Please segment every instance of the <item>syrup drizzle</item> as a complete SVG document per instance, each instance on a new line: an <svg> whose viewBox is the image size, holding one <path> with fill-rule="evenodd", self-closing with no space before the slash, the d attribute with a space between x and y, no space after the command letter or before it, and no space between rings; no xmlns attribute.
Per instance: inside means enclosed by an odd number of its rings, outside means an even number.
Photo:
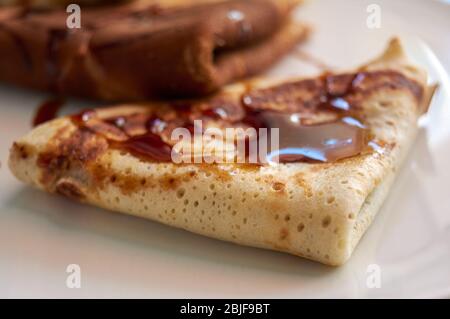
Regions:
<svg viewBox="0 0 450 319"><path fill-rule="evenodd" d="M292 162L333 162L360 154L367 147L368 137L368 130L357 120L351 117L345 117L336 121L326 123L311 125L302 125L292 115L266 112L261 115L267 124L264 126L271 127L280 128L279 148L270 152L267 156L268 163L275 162L285 163Z"/></svg>
<svg viewBox="0 0 450 319"><path fill-rule="evenodd" d="M116 147L123 149L137 156L137 157L144 158L159 162L171 162L171 154L172 148L162 140L160 136L157 135L150 132L145 133L147 134L132 137L125 141L117 144Z"/></svg>
<svg viewBox="0 0 450 319"><path fill-rule="evenodd" d="M54 98L56 99L50 99L45 101L40 105L39 106L36 112L32 122L33 127L35 127L39 125L54 119L55 118L56 118L59 111L64 104L64 100L63 100L59 98Z"/></svg>
<svg viewBox="0 0 450 319"><path fill-rule="evenodd" d="M370 93L381 88L406 88L420 101L423 91L418 84L393 71L380 71L378 72L334 75L326 74L318 79L283 84L267 89L248 90L238 101L221 97L217 100L210 99L207 104L208 108L199 108L199 103L186 101L173 103L172 114L168 119L154 113L143 116L121 116L100 120L128 136L125 140L110 140L112 147L127 151L134 155L150 161L163 162L171 162L171 146L166 142L172 128L183 127L193 130L193 120L202 119L219 122L230 127L276 128L280 130L279 148L267 153L267 161L283 163L304 162L333 162L359 155L368 151L379 151L384 147L372 140L370 132L359 118L358 113L360 102ZM95 111L88 110L71 117L75 123L89 128L89 120L98 118ZM145 133L128 134L133 131L141 132Z"/></svg>

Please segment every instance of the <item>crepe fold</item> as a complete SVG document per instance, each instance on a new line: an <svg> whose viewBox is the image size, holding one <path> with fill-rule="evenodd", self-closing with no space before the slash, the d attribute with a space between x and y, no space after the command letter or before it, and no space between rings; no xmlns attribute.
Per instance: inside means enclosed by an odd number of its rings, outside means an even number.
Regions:
<svg viewBox="0 0 450 319"><path fill-rule="evenodd" d="M178 165L171 162L149 161L128 151L115 148L110 138L120 141L124 134L141 134L138 119L155 110L170 115L170 107L164 103L130 104L98 109L95 116L87 115L89 126L79 126L73 117L62 117L39 126L15 142L11 150L9 165L14 175L24 182L51 193L58 193L80 201L115 211L149 219L206 236L240 244L285 252L330 265L341 265L349 259L357 244L375 217L389 191L394 179L416 136L418 118L426 111L432 91L427 86L427 76L425 72L409 64L398 41L394 40L381 58L351 72L354 86L350 95L359 119L363 120L376 146L360 154L333 162L299 162L274 165L216 164L188 164ZM324 82L313 79L294 79L277 84L265 79L228 86L216 96L198 101L200 106L216 104L223 107L243 100L243 94L247 94L249 84L255 102L280 109L286 106L293 108L313 105L318 97L314 94L316 86ZM337 74L327 84L335 94L348 76ZM220 126L221 121L215 120L213 126ZM238 114L239 106L235 110L231 115ZM228 127L235 124L221 123ZM309 90L302 90L304 84Z"/></svg>
<svg viewBox="0 0 450 319"><path fill-rule="evenodd" d="M199 3L177 1L139 1L121 5L95 8L83 8L80 29L67 29L66 22L68 15L64 10L31 10L20 7L0 8L0 80L22 86L66 95L106 100L133 101L158 96L195 96L208 94L237 79L253 75L265 70L307 36L308 30L306 26L291 21L290 12L298 0L235 0L223 1L206 0Z"/></svg>
<svg viewBox="0 0 450 319"><path fill-rule="evenodd" d="M31 8L51 8L67 6L75 2L71 0L0 0L0 6L25 5ZM122 2L131 1L129 0L76 0L76 4L84 6L92 6ZM145 0L143 1L149 1Z"/></svg>

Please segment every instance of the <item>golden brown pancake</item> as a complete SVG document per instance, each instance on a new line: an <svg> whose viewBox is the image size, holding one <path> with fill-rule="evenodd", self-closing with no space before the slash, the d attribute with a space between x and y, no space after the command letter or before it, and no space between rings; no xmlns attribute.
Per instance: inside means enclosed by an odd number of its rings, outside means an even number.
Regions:
<svg viewBox="0 0 450 319"><path fill-rule="evenodd" d="M341 265L346 262L379 210L406 155L416 136L418 118L427 111L432 91L427 85L427 76L424 71L409 64L398 40L393 40L384 54L370 63L354 70L305 79L293 79L276 82L265 79L230 86L213 96L204 99L124 105L96 109L46 122L15 142L12 148L9 162L12 172L22 181L48 192L61 194L70 198L118 212L149 219L210 237L240 244L285 252L330 265ZM174 164L171 160L171 132L178 127L192 129L194 120L202 119L205 127L226 128L280 128L279 163Z"/></svg>

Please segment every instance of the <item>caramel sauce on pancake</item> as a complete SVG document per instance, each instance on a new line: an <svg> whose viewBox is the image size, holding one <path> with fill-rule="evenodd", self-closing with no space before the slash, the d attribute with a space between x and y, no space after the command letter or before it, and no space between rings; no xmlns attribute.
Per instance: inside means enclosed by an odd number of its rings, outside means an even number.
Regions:
<svg viewBox="0 0 450 319"><path fill-rule="evenodd" d="M141 158L149 158L152 160L160 162L171 162L171 146L165 143L158 135L149 132L145 134L133 137L124 142L119 143L118 147L124 149L137 156Z"/></svg>
<svg viewBox="0 0 450 319"><path fill-rule="evenodd" d="M268 161L272 162L276 161L281 163L296 162L333 162L360 154L367 148L369 140L369 131L357 120L351 117L347 117L331 122L309 125L303 125L298 122L296 115L284 114L272 112L263 112L259 115L265 124L264 127L275 128L280 128L280 133L279 148L268 154Z"/></svg>
<svg viewBox="0 0 450 319"><path fill-rule="evenodd" d="M112 147L124 150L146 160L158 162L171 162L171 148L170 137L173 129L183 127L193 131L194 120L201 119L206 123L205 127L212 126L223 129L231 127L252 128L258 129L263 128L276 128L280 130L279 148L267 154L269 162L275 159L281 163L304 162L333 162L359 155L368 151L377 149L375 142L371 140L370 130L363 123L361 114L361 102L373 92L382 88L395 89L408 89L419 102L422 98L422 89L417 83L394 71L377 71L375 72L359 72L355 74L326 74L318 78L280 84L266 89L250 89L239 98L220 95L204 100L175 102L169 109L162 110L155 109L142 113L103 119L96 115L95 111L86 111L72 117L74 123L88 128L106 137Z"/></svg>
<svg viewBox="0 0 450 319"><path fill-rule="evenodd" d="M35 127L39 125L49 121L52 120L57 117L58 112L64 104L64 100L57 98L53 99L50 99L45 101L41 104L39 106L36 112L32 122L33 127Z"/></svg>

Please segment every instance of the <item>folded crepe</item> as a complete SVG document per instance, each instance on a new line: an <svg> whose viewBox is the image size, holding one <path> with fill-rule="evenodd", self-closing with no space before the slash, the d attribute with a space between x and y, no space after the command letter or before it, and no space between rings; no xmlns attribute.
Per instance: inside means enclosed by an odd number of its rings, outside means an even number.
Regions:
<svg viewBox="0 0 450 319"><path fill-rule="evenodd" d="M356 70L313 78L274 82L265 79L230 86L214 96L203 99L165 103L131 104L85 111L75 115L56 119L38 126L26 136L16 141L11 150L9 164L12 171L20 180L48 192L61 194L80 201L115 211L149 219L210 237L240 244L285 252L330 265L340 265L348 260L358 242L371 223L389 191L394 178L416 135L418 118L426 112L433 90L427 86L427 74L407 62L398 40L393 40L383 56ZM200 120L207 128L280 128L278 162L250 164L225 163L201 164L173 164L171 134L179 126L192 131L194 120ZM203 153L194 147L194 155Z"/></svg>
<svg viewBox="0 0 450 319"><path fill-rule="evenodd" d="M98 7L86 7L81 10L81 29L68 29L66 25L68 14L65 10L33 10L26 7L12 7L0 8L0 80L25 87L54 92L58 94L106 100L133 101L158 96L196 96L208 94L237 79L256 74L266 69L306 37L308 30L304 25L290 21L290 13L299 0L240 0L219 1L215 0L189 1L162 0L158 1L135 1L123 4Z"/></svg>
<svg viewBox="0 0 450 319"><path fill-rule="evenodd" d="M26 6L32 8L51 8L58 7L67 6L73 3L80 5L98 5L117 2L121 1L125 3L125 0L78 0L76 2L72 0L0 0L0 6L6 6L19 5Z"/></svg>
<svg viewBox="0 0 450 319"><path fill-rule="evenodd" d="M54 8L66 6L75 3L81 6L91 6L110 5L116 3L134 2L136 3L138 2L142 4L159 4L163 3L165 7L172 6L189 5L203 3L223 1L224 0L78 0L75 2L72 0L0 0L0 6L6 6L19 5L26 6L32 8Z"/></svg>

